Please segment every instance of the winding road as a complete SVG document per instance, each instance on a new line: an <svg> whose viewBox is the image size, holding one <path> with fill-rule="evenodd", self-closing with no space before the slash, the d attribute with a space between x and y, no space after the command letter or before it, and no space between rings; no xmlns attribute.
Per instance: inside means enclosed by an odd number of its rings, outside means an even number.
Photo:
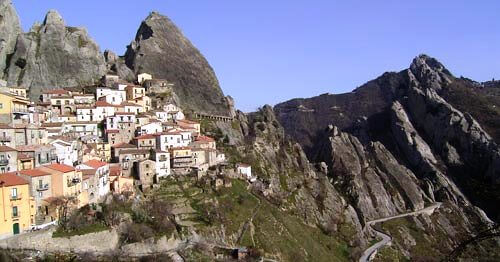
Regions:
<svg viewBox="0 0 500 262"><path fill-rule="evenodd" d="M391 236L379 231L372 228L371 226L377 223L383 222L394 219L399 218L410 216L414 216L422 214L432 215L436 209L440 207L442 204L441 202L437 202L432 205L423 209L412 212L402 214L370 221L366 222L366 227L368 227L368 230L373 230L378 237L382 238L382 240L371 246L363 252L363 254L359 260L359 262L367 262L373 259L377 251L384 246L388 244L392 240Z"/></svg>

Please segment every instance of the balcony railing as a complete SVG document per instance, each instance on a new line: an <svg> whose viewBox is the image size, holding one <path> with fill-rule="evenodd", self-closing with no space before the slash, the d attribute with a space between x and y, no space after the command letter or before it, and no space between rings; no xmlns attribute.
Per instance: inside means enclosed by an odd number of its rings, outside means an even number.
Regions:
<svg viewBox="0 0 500 262"><path fill-rule="evenodd" d="M40 165L41 164L45 164L50 162L50 159L42 158L40 159L39 160Z"/></svg>
<svg viewBox="0 0 500 262"><path fill-rule="evenodd" d="M13 108L12 112L15 113L29 113L28 109L26 108Z"/></svg>
<svg viewBox="0 0 500 262"><path fill-rule="evenodd" d="M10 196L10 200L13 201L21 200L22 199L22 195L20 194L16 195L12 195Z"/></svg>
<svg viewBox="0 0 500 262"><path fill-rule="evenodd" d="M5 166L9 164L9 160L7 159L0 159L0 166Z"/></svg>
<svg viewBox="0 0 500 262"><path fill-rule="evenodd" d="M18 210L17 212L13 212L12 214L12 218L15 219L20 218L20 211Z"/></svg>
<svg viewBox="0 0 500 262"><path fill-rule="evenodd" d="M42 185L37 185L39 186L35 189L38 191L45 191L49 189L49 184L46 184Z"/></svg>
<svg viewBox="0 0 500 262"><path fill-rule="evenodd" d="M10 142L11 141L11 137L7 136L0 136L0 141L5 142Z"/></svg>
<svg viewBox="0 0 500 262"><path fill-rule="evenodd" d="M52 155L51 158L51 160L57 160L57 155Z"/></svg>

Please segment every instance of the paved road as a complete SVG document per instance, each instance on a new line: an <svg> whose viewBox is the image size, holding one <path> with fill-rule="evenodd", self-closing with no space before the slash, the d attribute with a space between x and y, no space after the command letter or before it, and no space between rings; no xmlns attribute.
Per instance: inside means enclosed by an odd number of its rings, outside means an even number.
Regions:
<svg viewBox="0 0 500 262"><path fill-rule="evenodd" d="M422 214L426 214L431 215L435 210L435 209L439 208L442 204L441 202L438 202L426 208L412 212L407 213L389 217L379 219L370 221L366 223L368 230L372 230L375 232L376 236L382 238L382 240L371 246L363 252L363 254L359 260L359 262L367 262L374 258L374 256L379 249L386 245L390 242L392 238L388 235L382 232L375 230L371 226L377 223L383 222L394 219L409 216L414 216Z"/></svg>

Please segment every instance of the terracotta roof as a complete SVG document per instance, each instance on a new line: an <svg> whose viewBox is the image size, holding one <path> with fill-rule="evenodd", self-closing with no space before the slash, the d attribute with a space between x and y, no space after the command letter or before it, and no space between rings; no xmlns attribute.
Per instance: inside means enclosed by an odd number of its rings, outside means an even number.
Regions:
<svg viewBox="0 0 500 262"><path fill-rule="evenodd" d="M4 152L17 151L16 149L6 146L0 145L0 152Z"/></svg>
<svg viewBox="0 0 500 262"><path fill-rule="evenodd" d="M29 184L29 182L16 174L16 172L8 172L10 173L6 173L0 174L0 185L6 186L6 187L10 186L14 186L21 185Z"/></svg>
<svg viewBox="0 0 500 262"><path fill-rule="evenodd" d="M119 130L107 129L106 128L106 133L119 133Z"/></svg>
<svg viewBox="0 0 500 262"><path fill-rule="evenodd" d="M96 107L112 107L114 106L105 101L96 101L95 104Z"/></svg>
<svg viewBox="0 0 500 262"><path fill-rule="evenodd" d="M250 165L242 163L238 163L240 164L237 164L237 166L242 167L252 167Z"/></svg>
<svg viewBox="0 0 500 262"><path fill-rule="evenodd" d="M189 147L174 147L172 148L168 149L172 151L181 150L190 150L193 148Z"/></svg>
<svg viewBox="0 0 500 262"><path fill-rule="evenodd" d="M95 169L97 169L108 164L108 163L102 161L96 160L90 160L88 161L83 163L83 164L91 167Z"/></svg>
<svg viewBox="0 0 500 262"><path fill-rule="evenodd" d="M136 148L136 146L126 143L119 143L121 144L117 144L111 147L118 148Z"/></svg>
<svg viewBox="0 0 500 262"><path fill-rule="evenodd" d="M119 105L124 106L132 106L141 107L140 105L126 101L123 102Z"/></svg>
<svg viewBox="0 0 500 262"><path fill-rule="evenodd" d="M83 170L79 170L81 171L83 176L84 176L84 179L90 178L91 176L95 175L97 170L95 169L81 169Z"/></svg>
<svg viewBox="0 0 500 262"><path fill-rule="evenodd" d="M18 160L27 160L32 159L34 158L26 154L20 153L18 153Z"/></svg>
<svg viewBox="0 0 500 262"><path fill-rule="evenodd" d="M212 138L208 136L201 135L197 137L196 140L196 141L203 142L214 142L216 141Z"/></svg>
<svg viewBox="0 0 500 262"><path fill-rule="evenodd" d="M154 139L155 137L155 135L151 134L146 134L133 138L137 140L142 139Z"/></svg>
<svg viewBox="0 0 500 262"><path fill-rule="evenodd" d="M51 145L43 145L34 144L30 145L20 145L15 148L19 151L27 152L25 151L35 151L40 149L44 149L49 150L53 148L55 148Z"/></svg>
<svg viewBox="0 0 500 262"><path fill-rule="evenodd" d="M120 176L122 172L121 170L122 170L120 165L111 165L110 168L110 176Z"/></svg>
<svg viewBox="0 0 500 262"><path fill-rule="evenodd" d="M45 172L39 169L29 169L27 170L22 170L18 172L21 173L21 174L33 177L46 176L50 175L50 173Z"/></svg>
<svg viewBox="0 0 500 262"><path fill-rule="evenodd" d="M0 129L13 129L13 127L9 126L9 125L4 123L0 123Z"/></svg>
<svg viewBox="0 0 500 262"><path fill-rule="evenodd" d="M50 169L52 169L60 172L67 173L75 170L74 167L73 167L63 164L61 164L55 163L50 165L44 166Z"/></svg>

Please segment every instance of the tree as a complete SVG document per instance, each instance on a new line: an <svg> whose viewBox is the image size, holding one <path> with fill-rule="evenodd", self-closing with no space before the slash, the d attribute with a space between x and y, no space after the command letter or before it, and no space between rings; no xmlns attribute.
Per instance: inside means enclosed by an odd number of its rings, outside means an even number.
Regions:
<svg viewBox="0 0 500 262"><path fill-rule="evenodd" d="M78 201L75 197L61 196L59 197L55 197L50 200L49 208L50 206L50 208L55 210L59 226L64 230L67 230L68 220L69 222L69 217L71 209L75 207L78 202Z"/></svg>

